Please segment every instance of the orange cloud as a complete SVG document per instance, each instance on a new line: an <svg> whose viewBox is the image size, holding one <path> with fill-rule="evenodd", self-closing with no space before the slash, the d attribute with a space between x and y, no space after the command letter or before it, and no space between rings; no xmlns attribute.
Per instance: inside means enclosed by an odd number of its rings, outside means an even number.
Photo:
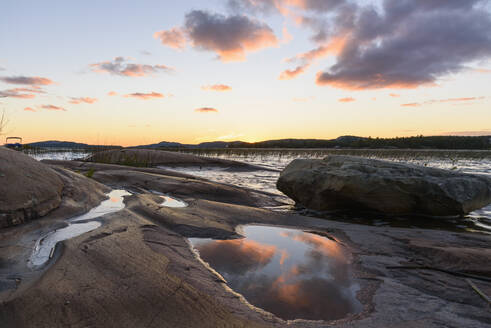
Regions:
<svg viewBox="0 0 491 328"><path fill-rule="evenodd" d="M47 78L34 76L36 77L16 76L12 76L14 77L1 77L0 80L6 83L12 84L33 85L49 85L54 83L53 81Z"/></svg>
<svg viewBox="0 0 491 328"><path fill-rule="evenodd" d="M61 107L56 106L49 104L51 105L42 105L41 108L53 111L67 111L66 109Z"/></svg>
<svg viewBox="0 0 491 328"><path fill-rule="evenodd" d="M33 85L33 86L25 88L15 88L2 91L0 91L0 97L7 97L23 99L31 99L36 97L35 93L46 93L39 86Z"/></svg>
<svg viewBox="0 0 491 328"><path fill-rule="evenodd" d="M314 49L291 58L287 59L287 62L293 62L298 61L303 63L292 70L286 70L281 73L279 79L281 80L285 80L294 78L303 73L317 60L330 55L336 55L340 53L344 47L347 39L346 36L341 36L339 37L332 38L330 42L326 45L320 46Z"/></svg>
<svg viewBox="0 0 491 328"><path fill-rule="evenodd" d="M30 107L26 107L25 106L24 111L27 111L36 112L36 110Z"/></svg>
<svg viewBox="0 0 491 328"><path fill-rule="evenodd" d="M297 66L295 69L291 70L286 70L281 73L279 77L280 80L287 80L292 79L305 72L306 70L310 65L304 65L302 66Z"/></svg>
<svg viewBox="0 0 491 328"><path fill-rule="evenodd" d="M0 91L0 97L6 97L22 99L30 99L35 98L35 94L29 93L20 93L18 90L20 89L10 89L8 90Z"/></svg>
<svg viewBox="0 0 491 328"><path fill-rule="evenodd" d="M117 96L118 94L118 93L114 91L110 91L106 94L109 96Z"/></svg>
<svg viewBox="0 0 491 328"><path fill-rule="evenodd" d="M197 112L207 113L210 112L218 112L218 110L214 108L210 107L201 107L203 108L198 108L194 110Z"/></svg>
<svg viewBox="0 0 491 328"><path fill-rule="evenodd" d="M422 105L418 103L407 103L405 104L401 104L402 107L418 107Z"/></svg>
<svg viewBox="0 0 491 328"><path fill-rule="evenodd" d="M159 31L154 33L154 38L159 39L161 43L175 49L182 49L186 47L187 42L184 34L181 28L175 27L171 29Z"/></svg>
<svg viewBox="0 0 491 328"><path fill-rule="evenodd" d="M164 95L160 93L154 92L150 92L152 93L137 93L127 94L123 96L128 98L130 97L145 100L153 99L158 98L164 98Z"/></svg>
<svg viewBox="0 0 491 328"><path fill-rule="evenodd" d="M229 91L233 89L230 86L222 84L216 84L214 85L202 86L201 88L202 90L213 91Z"/></svg>
<svg viewBox="0 0 491 328"><path fill-rule="evenodd" d="M95 98L85 97L75 98L72 97L70 103L74 104L78 104L83 103L92 104L94 103L99 99Z"/></svg>
<svg viewBox="0 0 491 328"><path fill-rule="evenodd" d="M390 93L389 96L392 97L397 98L401 96L398 94Z"/></svg>
<svg viewBox="0 0 491 328"><path fill-rule="evenodd" d="M290 256L288 252L284 250L281 252L281 256L279 262L281 267L282 266L283 266L285 262L289 257Z"/></svg>
<svg viewBox="0 0 491 328"><path fill-rule="evenodd" d="M355 99L351 97L347 97L345 98L341 98L337 100L340 102L346 103L349 102L354 102L355 100Z"/></svg>
<svg viewBox="0 0 491 328"><path fill-rule="evenodd" d="M474 70L477 72L482 73L491 73L491 69L479 68Z"/></svg>
<svg viewBox="0 0 491 328"><path fill-rule="evenodd" d="M403 104L400 106L407 107L418 107L424 105L429 105L437 103L458 103L467 102L485 99L485 98L486 97L483 96L479 97L467 97L453 98L434 100L429 100L425 101L422 103L413 103Z"/></svg>
<svg viewBox="0 0 491 328"><path fill-rule="evenodd" d="M390 89L415 89L421 86L428 86L426 87L436 86L435 82L429 82L417 81L413 82L409 81L392 81L391 79L385 78L382 74L378 73L373 76L362 76L358 79L354 77L350 76L333 75L326 72L318 72L316 78L316 84L320 86L329 86L340 89L356 91L360 90L377 89L387 88Z"/></svg>
<svg viewBox="0 0 491 328"><path fill-rule="evenodd" d="M461 98L452 98L440 100L432 100L428 102L463 102L467 101L480 100L485 98L483 97L463 97Z"/></svg>

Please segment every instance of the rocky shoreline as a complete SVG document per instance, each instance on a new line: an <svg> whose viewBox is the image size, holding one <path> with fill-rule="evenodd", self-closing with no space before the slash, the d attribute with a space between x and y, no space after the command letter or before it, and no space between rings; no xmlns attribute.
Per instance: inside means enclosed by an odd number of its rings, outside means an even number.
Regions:
<svg viewBox="0 0 491 328"><path fill-rule="evenodd" d="M465 278L469 277L486 295L491 295L491 254L489 235L407 228L373 227L269 211L261 207L280 205L272 194L217 183L154 167L133 167L116 160L112 163L53 161L31 164L59 177L62 188L59 205L29 222L0 230L0 326L4 327L219 327L466 327L489 327L489 305L469 285ZM314 232L334 239L348 251L353 278L360 287L356 295L364 311L333 322L297 320L287 322L252 306L230 290L222 280L199 261L186 240L192 237L227 239L240 237L240 226L249 224L290 227ZM26 268L25 263L38 237L64 224L65 219L93 207L104 198L104 194L109 188L130 190L134 195L125 198L125 209L101 217L102 226L95 230L59 243L52 258L46 266L36 270ZM163 207L157 192L177 196L189 205L183 208ZM0 148L3 156L29 162L25 155ZM15 180L2 184L4 193L16 186L27 186L33 181L30 177L24 185L18 185ZM9 200L0 198L0 213L7 214L5 208L13 203ZM13 171L13 167L7 171L2 164L0 168L6 180ZM188 158L189 165L196 165L197 160Z"/></svg>

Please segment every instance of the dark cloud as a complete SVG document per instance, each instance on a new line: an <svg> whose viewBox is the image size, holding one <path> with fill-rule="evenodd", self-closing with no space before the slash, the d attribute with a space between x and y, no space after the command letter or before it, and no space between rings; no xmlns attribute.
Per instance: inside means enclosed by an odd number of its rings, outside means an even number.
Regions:
<svg viewBox="0 0 491 328"><path fill-rule="evenodd" d="M269 14L277 12L283 14L289 14L295 11L302 10L317 13L325 13L333 10L347 1L345 0L229 0L227 3L228 8L233 12L238 13L244 12Z"/></svg>
<svg viewBox="0 0 491 328"><path fill-rule="evenodd" d="M386 0L383 5L383 14L371 7L359 8L353 27L349 32L348 40L334 65L324 72L319 72L316 83L344 89L412 88L424 85L434 85L440 77L464 70L467 63L491 56L491 19L489 13L474 6L481 1L440 0L436 1L411 0L390 1Z"/></svg>
<svg viewBox="0 0 491 328"><path fill-rule="evenodd" d="M247 52L255 51L266 47L270 47L276 45L278 41L272 30L268 25L241 15L226 16L218 14L214 14L204 11L196 10L186 14L184 27L187 37L195 47L216 52L222 61L237 61L244 60Z"/></svg>
<svg viewBox="0 0 491 328"><path fill-rule="evenodd" d="M140 64L126 63L127 59L123 57L116 57L111 61L107 61L99 63L91 64L90 67L92 71L130 77L140 77L149 75L161 72L170 72L174 69L165 65L154 65Z"/></svg>
<svg viewBox="0 0 491 328"><path fill-rule="evenodd" d="M13 76L11 77L0 77L0 80L6 83L12 84L31 85L49 85L54 83L53 81L47 78L41 77L35 77L17 76Z"/></svg>

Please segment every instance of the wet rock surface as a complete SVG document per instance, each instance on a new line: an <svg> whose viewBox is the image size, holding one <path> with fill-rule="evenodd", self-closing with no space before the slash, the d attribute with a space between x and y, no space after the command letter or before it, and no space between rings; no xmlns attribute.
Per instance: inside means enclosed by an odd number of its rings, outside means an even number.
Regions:
<svg viewBox="0 0 491 328"><path fill-rule="evenodd" d="M238 201L247 194L237 194L237 189L221 189L220 197L212 196L217 190L187 186L203 180L191 181L187 178L166 176L159 173L117 169L95 171L91 178L112 186L124 186L139 192L125 198L126 207L121 211L104 216L101 228L59 243L53 258L42 271L22 272L23 254L31 252L33 240L50 229L53 223L62 224L55 211L46 217L17 227L0 230L0 304L0 327L64 327L68 326L141 327L426 327L489 327L489 306L468 284L462 274L473 275L471 279L486 295L491 295L491 256L489 248L490 236L484 234L400 228L366 226L280 213L258 208L268 195ZM361 287L355 295L363 308L361 312L332 322L296 320L287 322L247 304L241 296L229 290L223 280L200 262L190 248L187 239L192 237L226 239L241 238L238 226L250 224L278 226L303 230L335 241L345 248L353 280ZM185 201L188 206L179 208L161 206L162 198L150 190L169 194ZM66 173L90 180L78 174Z"/></svg>
<svg viewBox="0 0 491 328"><path fill-rule="evenodd" d="M282 172L277 182L278 189L300 204L308 208L316 210L344 210L348 209L369 210L390 214L413 214L435 216L452 216L465 214L488 205L491 201L491 179L484 176L458 173L450 171L407 164L403 164L351 156L337 156L331 155L322 160L315 160L297 159L290 163Z"/></svg>

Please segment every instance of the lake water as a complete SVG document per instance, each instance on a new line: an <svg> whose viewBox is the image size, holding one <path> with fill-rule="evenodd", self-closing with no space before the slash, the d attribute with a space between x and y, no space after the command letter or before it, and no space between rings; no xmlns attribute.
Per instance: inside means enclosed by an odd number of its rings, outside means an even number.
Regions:
<svg viewBox="0 0 491 328"><path fill-rule="evenodd" d="M224 278L230 288L244 296L249 303L270 312L283 319L333 320L343 318L348 314L360 312L362 307L356 298L356 292L360 287L351 280L349 255L342 245L336 241L317 234L287 228L260 226L244 226L243 231L245 238L230 240L218 240L191 238L190 242L197 251L202 260L206 262Z"/></svg>
<svg viewBox="0 0 491 328"><path fill-rule="evenodd" d="M343 213L324 213L293 207L293 201L276 189L276 182L281 171L292 161L297 158L305 158L318 159L323 158L327 155L326 151L314 150L309 151L275 150L276 151L241 152L198 152L203 156L218 157L224 159L235 160L265 167L277 171L233 172L229 172L224 169L201 168L197 167L173 168L169 169L205 178L210 180L269 192L277 195L279 199L291 205L269 208L276 211L293 212L304 215L334 220L363 224L398 227L409 227L433 229L442 229L455 231L484 232L491 233L491 205L471 213L464 218L452 219L432 219L417 217L385 217L375 214ZM455 151L411 151L407 150L403 152L395 151L375 151L371 156L369 151L363 150L359 154L353 150L348 155L365 155L365 157L451 170L457 172L484 175L491 178L491 152Z"/></svg>
<svg viewBox="0 0 491 328"><path fill-rule="evenodd" d="M270 192L274 194L287 205L269 209L277 211L293 212L315 217L373 225L401 227L412 227L461 231L472 231L491 232L491 205L472 213L464 218L448 220L419 218L386 218L375 215L342 214L322 213L293 207L293 201L276 189L276 183L280 171L293 160L297 158L304 158L319 159L331 154L356 155L372 158L445 169L458 172L485 175L491 177L491 151L414 150L386 150L306 149L276 149L272 150L264 149L225 149L221 150L208 150L186 151L182 152L208 157L216 157L224 159L235 160L272 169L277 171L233 172L229 172L224 169L192 167L178 168L170 168L172 170L205 178L213 181ZM45 159L60 159L69 160L86 158L90 153L80 150L64 150L54 152L46 151L29 154L38 160Z"/></svg>

